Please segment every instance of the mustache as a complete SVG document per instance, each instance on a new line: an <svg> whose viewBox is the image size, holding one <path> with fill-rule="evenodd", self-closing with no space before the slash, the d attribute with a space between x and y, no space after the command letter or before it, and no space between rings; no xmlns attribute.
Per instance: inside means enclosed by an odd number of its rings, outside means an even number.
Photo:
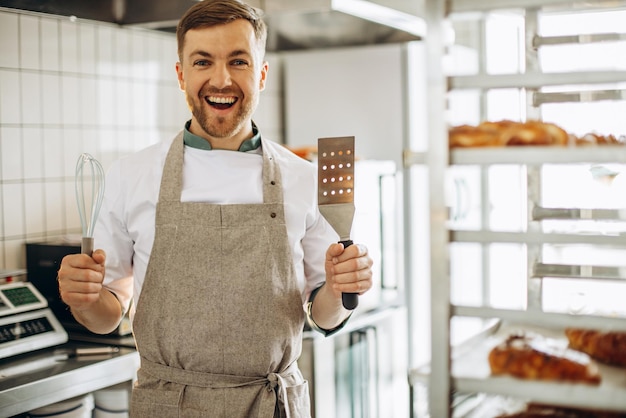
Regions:
<svg viewBox="0 0 626 418"><path fill-rule="evenodd" d="M201 97L213 95L227 95L238 96L237 92L231 88L220 89L212 87L207 88L203 89L199 92Z"/></svg>

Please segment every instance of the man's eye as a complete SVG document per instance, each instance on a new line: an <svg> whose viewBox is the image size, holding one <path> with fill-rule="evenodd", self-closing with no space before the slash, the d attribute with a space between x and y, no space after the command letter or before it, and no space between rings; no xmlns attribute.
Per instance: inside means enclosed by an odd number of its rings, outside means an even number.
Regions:
<svg viewBox="0 0 626 418"><path fill-rule="evenodd" d="M194 62L194 66L205 66L209 65L209 62L206 60L198 60Z"/></svg>
<svg viewBox="0 0 626 418"><path fill-rule="evenodd" d="M238 66L243 66L247 65L247 61L243 60L234 60L232 63L233 65Z"/></svg>

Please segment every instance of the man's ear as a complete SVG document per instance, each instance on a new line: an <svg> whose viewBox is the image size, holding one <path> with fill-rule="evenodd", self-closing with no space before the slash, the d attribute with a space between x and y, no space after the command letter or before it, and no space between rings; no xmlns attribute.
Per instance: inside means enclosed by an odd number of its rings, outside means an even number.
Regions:
<svg viewBox="0 0 626 418"><path fill-rule="evenodd" d="M269 65L267 61L264 61L261 68L261 75L259 83L259 89L260 91L264 90L267 78L267 74L269 69Z"/></svg>
<svg viewBox="0 0 626 418"><path fill-rule="evenodd" d="M176 70L178 82L180 90L185 90L185 84L183 72L182 68L182 64L178 61L176 64Z"/></svg>

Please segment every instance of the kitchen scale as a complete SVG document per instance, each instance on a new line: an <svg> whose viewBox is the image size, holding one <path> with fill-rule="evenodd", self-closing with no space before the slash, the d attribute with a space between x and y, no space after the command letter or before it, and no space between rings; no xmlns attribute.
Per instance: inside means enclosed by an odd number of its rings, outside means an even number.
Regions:
<svg viewBox="0 0 626 418"><path fill-rule="evenodd" d="M62 344L68 341L68 334L49 308L47 301L30 282L13 282L0 285L0 359L27 352Z"/></svg>

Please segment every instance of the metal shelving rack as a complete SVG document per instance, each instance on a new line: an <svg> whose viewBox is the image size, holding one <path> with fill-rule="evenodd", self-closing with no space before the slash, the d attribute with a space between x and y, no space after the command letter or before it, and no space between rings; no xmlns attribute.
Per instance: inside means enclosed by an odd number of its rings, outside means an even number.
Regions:
<svg viewBox="0 0 626 418"><path fill-rule="evenodd" d="M619 386L603 385L599 387L491 378L488 373L476 376L457 376L453 359L455 349L451 345L451 321L453 317L498 318L503 321L561 327L572 326L592 328L610 327L615 330L626 331L626 319L591 315L573 315L541 311L541 287L528 286L528 305L526 310L499 309L488 307L459 306L451 304L450 261L449 247L452 242L495 243L519 243L527 246L529 278L556 277L576 277L625 280L623 269L598 266L566 266L543 264L539 249L546 243L580 243L626 247L626 234L602 235L544 233L535 225L543 219L606 219L623 220L626 214L624 210L594 210L542 208L539 204L540 167L545 164L596 163L626 163L626 147L615 146L557 149L541 147L486 149L448 149L446 110L446 94L449 90L511 88L526 89L528 104L528 117L540 117L541 104L572 101L621 100L626 96L623 90L572 91L561 93L542 93L541 87L583 84L601 84L626 82L625 71L603 71L542 74L539 68L535 49L545 45L594 42L626 39L624 34L603 34L572 37L540 37L536 35L538 10L625 8L626 2L605 1L577 2L570 0L502 0L495 2L484 0L426 0L424 15L427 27L425 42L427 61L426 65L428 108L428 149L422 153L408 149L404 151L405 178L410 179L412 167L424 166L428 175L431 315L431 361L427 366L416 369L410 360L409 381L412 390L411 411L413 416L413 388L416 383L427 383L429 417L439 418L452 416L453 392L476 393L480 392L521 397L541 402L568 403L572 405L626 410L626 382ZM475 165L486 167L495 164L512 164L528 166L528 229L522 232L470 231L454 231L448 225L448 209L444 200L445 178L448 168L453 165ZM526 70L523 74L446 77L442 64L446 48L446 21L455 13L487 12L495 10L520 9L525 13L527 55ZM412 193L410 180L405 185L405 193Z"/></svg>

